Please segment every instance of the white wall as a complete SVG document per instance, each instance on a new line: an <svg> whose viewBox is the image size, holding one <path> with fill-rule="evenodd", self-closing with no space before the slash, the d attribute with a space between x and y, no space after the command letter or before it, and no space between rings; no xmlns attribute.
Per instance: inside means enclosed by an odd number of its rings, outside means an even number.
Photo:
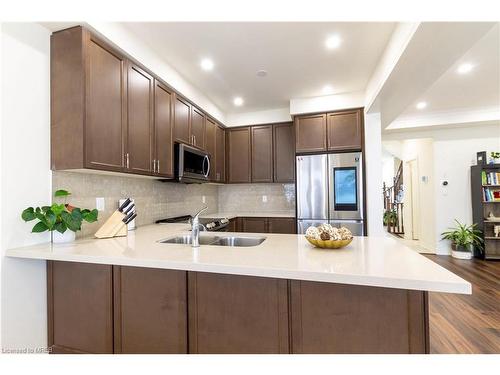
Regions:
<svg viewBox="0 0 500 375"><path fill-rule="evenodd" d="M287 106L286 108L282 108L260 111L230 114L226 114L226 120L225 125L229 127L236 126L251 125L264 124L284 122L288 122L292 120L289 109Z"/></svg>
<svg viewBox="0 0 500 375"><path fill-rule="evenodd" d="M449 243L440 240L440 234L449 227L454 225L454 219L471 224L472 220L471 195L470 188L470 166L475 164L476 152L483 151L491 152L500 149L500 123L492 125L486 125L479 123L472 123L465 126L458 126L440 129L431 129L384 134L384 140L397 140L431 138L433 142L433 180L432 187L434 191L434 205L435 217L433 246L438 254L449 254ZM444 189L441 183L444 179L450 183Z"/></svg>
<svg viewBox="0 0 500 375"><path fill-rule="evenodd" d="M385 235L382 221L383 215L382 181L382 154L381 131L381 123L380 114L376 113L369 114L365 113L365 153L364 151L365 165L367 210L368 232L369 236L381 236Z"/></svg>
<svg viewBox="0 0 500 375"><path fill-rule="evenodd" d="M431 252L435 252L435 189L434 168L435 164L433 154L433 138L421 138L419 139L410 139L403 141L402 149L403 153L402 157L403 165L403 183L405 187L409 186L411 179L406 162L416 160L418 180L412 189L418 189L418 207L414 208L418 213L418 223L412 223L411 216L411 212L411 197L409 191L405 192L403 201L404 205L404 211L403 211L405 230L405 238L411 239L412 226L418 227L419 238L419 245L427 250Z"/></svg>
<svg viewBox="0 0 500 375"><path fill-rule="evenodd" d="M307 98L290 99L290 113L293 115L309 113L333 111L338 110L363 107L364 105L364 92L353 92L349 93L346 93L322 96Z"/></svg>
<svg viewBox="0 0 500 375"><path fill-rule="evenodd" d="M49 241L48 234L30 234L31 226L21 221L20 214L25 207L50 203L51 193L49 111L50 107L49 86L49 30L35 23L3 23L1 35L2 54L1 87L2 94L1 139L0 147L1 161L1 234L1 339L3 348L25 348L46 347L47 343L46 290L45 261L18 260L4 257L5 249Z"/></svg>

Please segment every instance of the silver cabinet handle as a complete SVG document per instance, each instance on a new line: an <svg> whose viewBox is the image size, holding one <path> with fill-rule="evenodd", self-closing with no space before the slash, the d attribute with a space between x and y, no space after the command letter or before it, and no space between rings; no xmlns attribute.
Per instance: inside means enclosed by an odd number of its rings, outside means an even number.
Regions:
<svg viewBox="0 0 500 375"><path fill-rule="evenodd" d="M157 163L157 172L159 175L160 171L160 161L158 158Z"/></svg>
<svg viewBox="0 0 500 375"><path fill-rule="evenodd" d="M156 159L153 159L153 173L156 173Z"/></svg>
<svg viewBox="0 0 500 375"><path fill-rule="evenodd" d="M126 153L125 157L126 159L126 168L129 169L129 153Z"/></svg>

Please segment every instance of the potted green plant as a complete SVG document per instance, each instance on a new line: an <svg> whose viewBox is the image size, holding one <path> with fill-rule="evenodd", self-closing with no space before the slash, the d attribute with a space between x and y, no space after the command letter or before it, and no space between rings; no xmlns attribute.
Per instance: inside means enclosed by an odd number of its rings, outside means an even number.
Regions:
<svg viewBox="0 0 500 375"><path fill-rule="evenodd" d="M459 259L471 259L475 247L482 249L483 245L482 232L476 228L476 224L468 225L462 224L457 220L455 218L456 226L448 231L443 232L441 235L443 240L451 240L452 256Z"/></svg>
<svg viewBox="0 0 500 375"><path fill-rule="evenodd" d="M383 221L383 222L385 226L390 225L394 225L396 224L398 220L398 216L396 211L392 210L388 210L384 212Z"/></svg>
<svg viewBox="0 0 500 375"><path fill-rule="evenodd" d="M492 164L499 163L500 163L500 152L491 152L490 154L491 158L490 161Z"/></svg>
<svg viewBox="0 0 500 375"><path fill-rule="evenodd" d="M57 243L70 242L75 239L75 232L81 229L83 220L89 223L97 221L98 213L96 209L91 210L78 208L65 203L54 203L50 206L34 207L29 207L22 211L21 217L25 222L37 220L37 222L32 229L32 233L38 233L47 231L51 232L52 238L52 242ZM65 190L58 190L54 193L55 199L62 199L66 200L71 193Z"/></svg>

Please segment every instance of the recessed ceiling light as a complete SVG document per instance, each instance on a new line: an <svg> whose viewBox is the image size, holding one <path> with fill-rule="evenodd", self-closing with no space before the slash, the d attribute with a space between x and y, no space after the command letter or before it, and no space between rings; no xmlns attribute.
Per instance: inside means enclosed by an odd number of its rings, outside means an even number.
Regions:
<svg viewBox="0 0 500 375"><path fill-rule="evenodd" d="M325 95L333 94L333 87L330 85L325 85L322 89L322 93Z"/></svg>
<svg viewBox="0 0 500 375"><path fill-rule="evenodd" d="M465 74L470 72L473 68L474 66L470 63L464 63L460 65L457 70L457 73L461 74Z"/></svg>
<svg viewBox="0 0 500 375"><path fill-rule="evenodd" d="M268 72L266 70L262 69L263 70L258 70L256 74L257 74L258 77L263 77L267 76Z"/></svg>
<svg viewBox="0 0 500 375"><path fill-rule="evenodd" d="M325 44L327 49L335 49L339 47L342 41L339 35L333 35L329 37L326 40Z"/></svg>
<svg viewBox="0 0 500 375"><path fill-rule="evenodd" d="M422 110L420 109L425 109L427 107L427 103L423 101L418 103L417 102L416 108Z"/></svg>
<svg viewBox="0 0 500 375"><path fill-rule="evenodd" d="M206 71L210 71L213 69L214 65L213 61L211 59L205 58L203 60L202 58L200 65L202 69Z"/></svg>
<svg viewBox="0 0 500 375"><path fill-rule="evenodd" d="M235 97L233 100L233 104L236 106L242 106L244 102L242 98L240 97Z"/></svg>

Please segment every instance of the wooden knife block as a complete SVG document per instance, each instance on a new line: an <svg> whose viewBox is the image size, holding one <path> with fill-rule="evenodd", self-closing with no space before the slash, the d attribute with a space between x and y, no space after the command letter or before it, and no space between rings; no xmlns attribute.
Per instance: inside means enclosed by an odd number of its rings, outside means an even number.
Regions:
<svg viewBox="0 0 500 375"><path fill-rule="evenodd" d="M123 236L127 236L128 232L127 225L122 221L125 216L122 212L116 210L106 221L99 229L95 234L95 237L102 239L103 238L109 238Z"/></svg>

